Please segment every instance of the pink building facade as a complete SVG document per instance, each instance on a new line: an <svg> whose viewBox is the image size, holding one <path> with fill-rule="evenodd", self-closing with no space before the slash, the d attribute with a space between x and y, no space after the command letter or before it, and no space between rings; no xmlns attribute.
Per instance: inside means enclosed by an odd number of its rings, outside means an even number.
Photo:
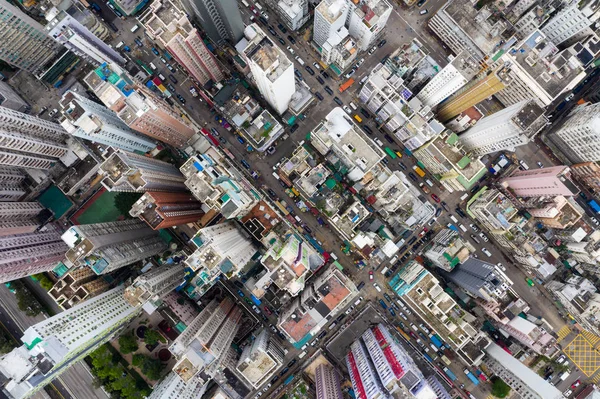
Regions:
<svg viewBox="0 0 600 399"><path fill-rule="evenodd" d="M505 188L510 190L515 195L521 197L528 197L551 196L560 195L568 197L578 194L579 190L571 180L570 169L568 166L552 166L554 167L517 171L511 176L501 180L501 185Z"/></svg>

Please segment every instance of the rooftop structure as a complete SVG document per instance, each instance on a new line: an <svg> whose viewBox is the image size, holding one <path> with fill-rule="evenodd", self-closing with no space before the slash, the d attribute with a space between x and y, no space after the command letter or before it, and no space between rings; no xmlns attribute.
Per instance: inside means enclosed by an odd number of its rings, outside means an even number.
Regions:
<svg viewBox="0 0 600 399"><path fill-rule="evenodd" d="M571 180L570 169L568 166L552 166L544 168L525 170L517 170L510 176L502 179L500 183L503 187L508 189L515 195L521 197L534 197L554 195L569 196L573 196L578 194L580 190Z"/></svg>
<svg viewBox="0 0 600 399"><path fill-rule="evenodd" d="M432 240L433 244L424 251L423 256L436 266L446 271L450 272L458 265L468 260L470 255L475 252L475 249L469 241L461 238L457 231L446 229L441 229Z"/></svg>
<svg viewBox="0 0 600 399"><path fill-rule="evenodd" d="M396 294L401 297L402 301L427 322L431 329L450 345L467 364L473 364L479 361L483 356L483 350L490 342L477 327L477 319L472 315L464 311L440 285L438 280L419 263L413 260L407 264L390 280L389 285Z"/></svg>
<svg viewBox="0 0 600 399"><path fill-rule="evenodd" d="M280 116L287 110L292 97L296 90L295 85L294 68L292 63L284 52L265 33L257 24L250 24L244 31L248 44L242 52L249 65L254 81L258 87L260 92L267 101Z"/></svg>
<svg viewBox="0 0 600 399"><path fill-rule="evenodd" d="M268 110L263 110L260 114L255 117L250 123L245 125L240 131L242 132L254 149L261 152L266 151L268 147L272 145L284 132L284 127L271 114Z"/></svg>
<svg viewBox="0 0 600 399"><path fill-rule="evenodd" d="M124 298L133 307L142 306L146 309L146 301L155 301L163 297L182 283L184 275L184 266L180 264L178 265L168 265L160 267L156 267L142 274L135 279L132 284L125 289Z"/></svg>
<svg viewBox="0 0 600 399"><path fill-rule="evenodd" d="M86 84L107 107L117 113L117 116L131 128L145 135L176 147L183 147L194 134L193 124L187 120L181 117L181 112L168 104L161 98L143 85L133 80L126 71L115 64L104 64L89 73L84 79Z"/></svg>
<svg viewBox="0 0 600 399"><path fill-rule="evenodd" d="M284 349L277 337L265 328L257 334L251 344L245 347L236 366L237 371L250 383L253 388L257 388L270 379L283 364L285 354Z"/></svg>
<svg viewBox="0 0 600 399"><path fill-rule="evenodd" d="M581 276L572 276L563 283L556 280L551 281L545 286L548 290L564 307L578 324L583 328L595 334L600 334L600 295L594 285L591 281ZM597 265L594 265L594 269L597 269Z"/></svg>
<svg viewBox="0 0 600 399"><path fill-rule="evenodd" d="M196 28L191 24L183 10L170 0L154 1L144 14L138 18L145 28L145 33L151 38L157 42L165 49L202 85L211 80L217 82L223 79L223 75L213 54L209 51Z"/></svg>
<svg viewBox="0 0 600 399"><path fill-rule="evenodd" d="M432 175L445 187L450 191L464 191L469 190L484 176L487 171L485 164L475 157L470 157L460 148L458 136L453 133L449 134L443 133L413 152L416 159L421 162Z"/></svg>
<svg viewBox="0 0 600 399"><path fill-rule="evenodd" d="M500 331L516 339L517 341L538 353L547 356L557 351L555 338L541 326L539 326L525 318L520 316L516 316L506 324L500 326Z"/></svg>
<svg viewBox="0 0 600 399"><path fill-rule="evenodd" d="M333 65L331 71L339 75L346 69L356 60L359 50L357 46L356 39L349 35L348 30L342 26L338 31L331 33L328 40L321 46L321 61L329 65Z"/></svg>
<svg viewBox="0 0 600 399"><path fill-rule="evenodd" d="M482 299L486 301L501 300L505 297L507 292L512 284L512 281L494 265L476 258L470 257L458 265L449 273L444 273L445 277L463 289L471 296Z"/></svg>
<svg viewBox="0 0 600 399"><path fill-rule="evenodd" d="M503 150L513 151L517 147L526 144L531 141L540 130L545 126L547 121L544 115L544 109L532 101L522 101L483 118L465 132L459 135L459 141L465 151L473 155L483 155Z"/></svg>
<svg viewBox="0 0 600 399"><path fill-rule="evenodd" d="M191 157L179 168L185 177L185 185L199 201L216 213L221 213L226 219L237 219L243 217L248 211L254 207L261 197L253 186L235 166L211 148L208 152Z"/></svg>
<svg viewBox="0 0 600 399"><path fill-rule="evenodd" d="M362 0L351 10L348 22L348 30L351 36L357 38L358 47L361 51L365 51L375 44L376 40L381 36L393 9L391 4L386 0Z"/></svg>
<svg viewBox="0 0 600 399"><path fill-rule="evenodd" d="M179 172L175 166L166 162L151 158L141 155L119 150L110 155L100 167L100 173L104 176L102 183L109 191L128 192L163 191L169 192L173 191L178 192L186 191L187 189L184 183L185 177Z"/></svg>
<svg viewBox="0 0 600 399"><path fill-rule="evenodd" d="M559 195L551 198L543 197L537 197L526 201L525 206L530 214L535 217L546 226L557 229L563 229L571 227L577 223L585 212L578 204L576 204L573 198L568 198Z"/></svg>
<svg viewBox="0 0 600 399"><path fill-rule="evenodd" d="M307 0L267 0L267 5L279 15L280 19L287 28L293 31L300 29L310 18L309 7L308 9L309 1Z"/></svg>
<svg viewBox="0 0 600 399"><path fill-rule="evenodd" d="M61 309L66 310L88 299L106 291L110 288L110 284L105 279L101 278L89 268L80 268L71 270L55 283L48 293Z"/></svg>
<svg viewBox="0 0 600 399"><path fill-rule="evenodd" d="M359 92L359 100L365 104L368 110L375 113L377 117L381 120L384 127L397 140L411 151L420 147L446 129L435 119L430 107L423 104L418 98L414 97L412 91L407 88L402 77L406 69L386 65L378 64L373 70Z"/></svg>
<svg viewBox="0 0 600 399"><path fill-rule="evenodd" d="M134 217L138 217L149 225L153 230L157 230L197 221L205 214L201 204L190 193L166 192L146 192L132 207L129 214Z"/></svg>
<svg viewBox="0 0 600 399"><path fill-rule="evenodd" d="M320 48L337 32L344 26L350 9L350 4L344 0L322 0L315 9L315 13L313 33L313 40Z"/></svg>
<svg viewBox="0 0 600 399"><path fill-rule="evenodd" d="M278 328L288 336L290 341L298 349L305 344L333 318L337 316L338 312L353 301L358 292L353 282L334 265L330 265L324 272L312 279L311 284L304 288L302 295L293 298L284 310L280 313Z"/></svg>
<svg viewBox="0 0 600 399"><path fill-rule="evenodd" d="M312 146L321 154L326 156L331 150L339 160L348 170L348 178L353 181L359 180L386 156L384 153L354 122L342 108L336 106L325 118L325 120L320 123L312 130L310 140Z"/></svg>

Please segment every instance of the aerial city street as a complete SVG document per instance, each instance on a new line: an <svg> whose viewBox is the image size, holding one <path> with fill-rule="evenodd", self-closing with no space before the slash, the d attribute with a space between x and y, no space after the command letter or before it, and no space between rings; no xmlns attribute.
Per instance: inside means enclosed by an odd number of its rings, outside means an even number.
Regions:
<svg viewBox="0 0 600 399"><path fill-rule="evenodd" d="M15 399L458 399L600 399L600 94L600 0L0 0L0 398Z"/></svg>

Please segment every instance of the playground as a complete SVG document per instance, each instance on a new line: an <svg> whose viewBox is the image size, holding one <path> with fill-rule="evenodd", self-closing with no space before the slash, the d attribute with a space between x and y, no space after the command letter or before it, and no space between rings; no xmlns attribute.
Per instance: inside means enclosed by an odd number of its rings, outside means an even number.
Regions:
<svg viewBox="0 0 600 399"><path fill-rule="evenodd" d="M83 224L101 223L115 221L124 218L114 204L114 198L120 193L116 192L110 192L103 188L102 188L83 204L81 208L70 218L71 222L76 225Z"/></svg>

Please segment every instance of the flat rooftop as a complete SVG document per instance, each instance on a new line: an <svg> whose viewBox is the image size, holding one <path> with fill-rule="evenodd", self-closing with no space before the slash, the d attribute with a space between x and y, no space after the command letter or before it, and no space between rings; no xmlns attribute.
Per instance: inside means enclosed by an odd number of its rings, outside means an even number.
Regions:
<svg viewBox="0 0 600 399"><path fill-rule="evenodd" d="M263 30L253 24L246 28L246 31L253 28L255 35L250 42L244 51L247 58L251 60L263 70L267 75L268 79L274 82L283 74L286 69L292 66L292 64L283 51L267 37Z"/></svg>

